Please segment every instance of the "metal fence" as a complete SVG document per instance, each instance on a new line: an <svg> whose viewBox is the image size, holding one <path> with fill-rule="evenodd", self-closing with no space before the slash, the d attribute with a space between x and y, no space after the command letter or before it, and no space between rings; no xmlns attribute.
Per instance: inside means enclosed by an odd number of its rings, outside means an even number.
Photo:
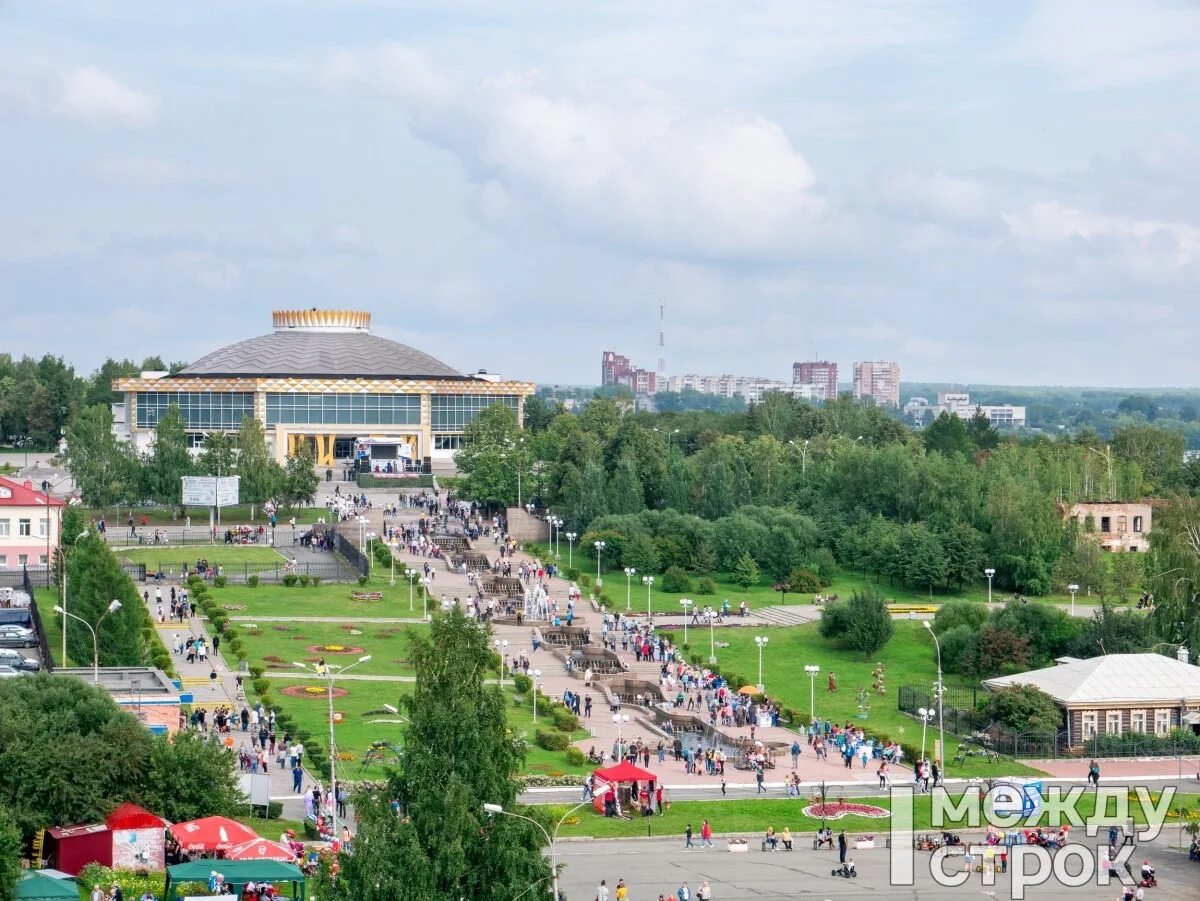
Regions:
<svg viewBox="0 0 1200 901"><path fill-rule="evenodd" d="M336 528L327 528L325 533L333 553L343 558L355 571L356 575L369 575L370 569L369 558L357 545L353 539L349 538Z"/></svg>
<svg viewBox="0 0 1200 901"><path fill-rule="evenodd" d="M220 575L232 584L246 584L253 576L263 583L279 583L288 575L305 576L332 582L352 581L359 575L353 566L345 564L330 555L329 559L291 563L282 559L277 563L252 563L230 564L210 568L202 577L208 580ZM183 578L183 568L179 563L157 564L151 562L144 570L143 582L178 581ZM197 575L194 565L189 565L186 572L190 575Z"/></svg>
<svg viewBox="0 0 1200 901"><path fill-rule="evenodd" d="M967 735L984 729L988 724L979 712L979 689L972 684L947 682L941 711L946 732L958 735ZM901 711L918 718L920 708L937 710L938 705L934 683L899 686L898 706Z"/></svg>
<svg viewBox="0 0 1200 901"><path fill-rule="evenodd" d="M138 527L133 534L126 528L109 528L104 534L105 541L114 549L135 548L160 546L225 545L238 545L276 547L289 547L298 545L301 536L314 527L298 525L294 527L283 523L273 528L265 526L261 535L256 526L246 531L239 527L221 527L213 530L183 526L155 526Z"/></svg>
<svg viewBox="0 0 1200 901"><path fill-rule="evenodd" d="M32 624L38 639L38 647L41 659L42 667L45 671L49 672L53 670L54 665L40 611L34 591L34 586L27 568L23 571L23 581L22 588L31 598L30 609Z"/></svg>

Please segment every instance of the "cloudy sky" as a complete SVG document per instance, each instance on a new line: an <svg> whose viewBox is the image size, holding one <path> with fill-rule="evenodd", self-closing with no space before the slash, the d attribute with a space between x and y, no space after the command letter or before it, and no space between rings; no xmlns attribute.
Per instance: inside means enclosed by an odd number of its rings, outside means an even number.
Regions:
<svg viewBox="0 0 1200 901"><path fill-rule="evenodd" d="M597 382L601 350L612 347L655 366L658 302L667 303L668 370L788 376L793 359L899 359L906 379L1029 384L1195 385L1200 302L1200 6L1189 0L1059 0L995 3L864 0L569 2L474 0L204 0L0 0L0 351L61 354L88 370L108 355L192 359L230 340L268 332L271 308L326 306L373 310L377 332L415 345L464 370L480 367L546 382Z"/></svg>

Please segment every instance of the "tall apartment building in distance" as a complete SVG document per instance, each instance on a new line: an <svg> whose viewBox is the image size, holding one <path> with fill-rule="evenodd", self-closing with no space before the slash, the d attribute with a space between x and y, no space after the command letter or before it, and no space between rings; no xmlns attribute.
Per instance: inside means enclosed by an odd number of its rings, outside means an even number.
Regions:
<svg viewBox="0 0 1200 901"><path fill-rule="evenodd" d="M602 357L602 386L625 385L638 395L656 394L658 388L656 373L633 365L628 357L612 351L604 351Z"/></svg>
<svg viewBox="0 0 1200 901"><path fill-rule="evenodd" d="M872 397L879 406L899 407L900 373L899 363L884 361L866 361L854 363L853 393L855 398Z"/></svg>
<svg viewBox="0 0 1200 901"><path fill-rule="evenodd" d="M794 362L792 369L793 376L792 381L794 385L814 385L823 386L823 399L833 399L837 397L838 389L838 367L835 362L825 361Z"/></svg>

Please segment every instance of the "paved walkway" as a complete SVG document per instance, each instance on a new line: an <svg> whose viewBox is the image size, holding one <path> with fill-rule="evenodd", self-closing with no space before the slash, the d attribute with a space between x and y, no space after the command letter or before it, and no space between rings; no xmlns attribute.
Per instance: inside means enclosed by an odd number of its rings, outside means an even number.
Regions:
<svg viewBox="0 0 1200 901"><path fill-rule="evenodd" d="M1184 779L1195 779L1200 772L1200 756L1192 755L1181 758L1171 757L1108 758L1098 759L1102 782L1136 783L1137 778L1178 778L1181 772ZM1024 760L1028 765L1044 771L1054 777L1068 779L1085 779L1090 759L1044 759L1040 760Z"/></svg>
<svg viewBox="0 0 1200 901"><path fill-rule="evenodd" d="M229 616L230 622L266 622L311 623L359 623L382 624L420 624L424 621L420 618L336 617L290 616L241 616Z"/></svg>

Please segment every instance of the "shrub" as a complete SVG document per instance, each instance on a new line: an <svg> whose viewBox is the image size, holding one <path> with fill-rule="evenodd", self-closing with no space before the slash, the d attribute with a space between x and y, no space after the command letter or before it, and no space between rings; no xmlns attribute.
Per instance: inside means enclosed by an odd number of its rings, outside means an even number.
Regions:
<svg viewBox="0 0 1200 901"><path fill-rule="evenodd" d="M369 577L365 575L360 575L357 579L357 584L361 587L366 585L369 581Z"/></svg>
<svg viewBox="0 0 1200 901"><path fill-rule="evenodd" d="M265 673L265 667L258 664L249 666L249 672L253 680L254 679L262 679Z"/></svg>
<svg viewBox="0 0 1200 901"><path fill-rule="evenodd" d="M224 574L214 577L213 584L215 588L222 588L226 587L227 583L227 578Z"/></svg>
<svg viewBox="0 0 1200 901"><path fill-rule="evenodd" d="M298 575L289 573L282 576L282 584L287 587L294 587L298 580Z"/></svg>
<svg viewBox="0 0 1200 901"><path fill-rule="evenodd" d="M255 693L260 696L265 694L269 691L270 685L270 681L265 678L256 678L252 680L251 685Z"/></svg>
<svg viewBox="0 0 1200 901"><path fill-rule="evenodd" d="M126 898L140 898L147 892L152 894L162 891L163 877L160 872L128 869L113 869L94 863L85 867L78 876L81 884L120 885Z"/></svg>
<svg viewBox="0 0 1200 901"><path fill-rule="evenodd" d="M571 566L564 569L564 575L567 580L572 581L580 581L581 573L578 567Z"/></svg>
<svg viewBox="0 0 1200 901"><path fill-rule="evenodd" d="M710 576L703 576L698 579L696 593L702 595L711 595L715 594L717 590L715 580Z"/></svg>
<svg viewBox="0 0 1200 901"><path fill-rule="evenodd" d="M586 588L591 586L593 581L591 575L588 573L581 573L578 579L579 585Z"/></svg>
<svg viewBox="0 0 1200 901"><path fill-rule="evenodd" d="M310 580L310 584L314 587L319 586L322 581L322 577L318 576L312 576Z"/></svg>
<svg viewBox="0 0 1200 901"><path fill-rule="evenodd" d="M244 645L241 639L236 638L228 641L228 648L235 656L241 658L245 656L244 651Z"/></svg>
<svg viewBox="0 0 1200 901"><path fill-rule="evenodd" d="M552 712L552 718L556 727L561 730L568 733L574 732L579 726L579 721L577 716L565 707L555 707Z"/></svg>
<svg viewBox="0 0 1200 901"><path fill-rule="evenodd" d="M691 580L685 570L679 566L672 566L665 571L663 578L663 590L669 593L685 593L690 592L692 587Z"/></svg>
<svg viewBox="0 0 1200 901"><path fill-rule="evenodd" d="M310 583L310 577L306 574L300 574L298 578L298 582L301 587L308 587Z"/></svg>
<svg viewBox="0 0 1200 901"><path fill-rule="evenodd" d="M228 626L224 633L225 637L231 640L239 637L239 632L237 628L233 626Z"/></svg>
<svg viewBox="0 0 1200 901"><path fill-rule="evenodd" d="M260 578L257 574L248 576L247 581L248 586L252 588L257 588L260 582Z"/></svg>
<svg viewBox="0 0 1200 901"><path fill-rule="evenodd" d="M787 580L791 591L797 593L817 593L823 586L820 577L812 570L806 567L801 567L790 574Z"/></svg>
<svg viewBox="0 0 1200 901"><path fill-rule="evenodd" d="M586 761L586 756L580 748L573 746L568 746L566 750L566 758L568 763L575 766L583 765Z"/></svg>
<svg viewBox="0 0 1200 901"><path fill-rule="evenodd" d="M538 746L546 750L553 751L564 751L569 745L569 736L565 733L556 729L537 728L535 735L535 739Z"/></svg>
<svg viewBox="0 0 1200 901"><path fill-rule="evenodd" d="M514 688L518 694L528 694L532 689L532 679L522 673L516 673L513 677Z"/></svg>

